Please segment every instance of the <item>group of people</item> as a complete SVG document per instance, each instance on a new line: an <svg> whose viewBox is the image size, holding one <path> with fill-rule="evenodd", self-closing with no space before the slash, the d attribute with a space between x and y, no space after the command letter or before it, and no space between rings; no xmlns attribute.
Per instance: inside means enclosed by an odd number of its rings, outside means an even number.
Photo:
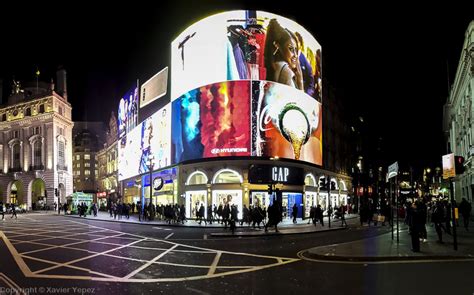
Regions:
<svg viewBox="0 0 474 295"><path fill-rule="evenodd" d="M7 205L4 205L3 202L0 201L0 213L2 216L2 220L6 219L5 218L5 213L7 210ZM10 204L9 207L11 210L11 218L15 217L16 220L17 218L16 205L14 204Z"/></svg>

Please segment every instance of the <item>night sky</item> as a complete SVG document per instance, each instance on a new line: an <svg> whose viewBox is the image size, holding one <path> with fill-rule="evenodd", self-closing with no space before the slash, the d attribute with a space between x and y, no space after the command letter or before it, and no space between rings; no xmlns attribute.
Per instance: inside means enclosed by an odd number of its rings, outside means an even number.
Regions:
<svg viewBox="0 0 474 295"><path fill-rule="evenodd" d="M294 20L310 31L322 46L323 78L337 90L340 98L354 117L363 116L372 133L382 138L389 160L406 160L422 166L438 162L446 151L442 133L442 107L448 95L448 80L453 83L466 30L470 21L474 19L474 6L467 1L451 7L451 3L427 7L417 7L404 5L346 4L328 6L312 1L316 8L305 7L304 2L282 1L176 1L143 2L131 1L127 4L88 2L55 6L32 4L11 4L0 9L0 76L3 80L4 92L9 93L13 75L21 81L34 80L37 66L41 72L40 80L50 81L58 66L64 66L68 73L68 96L73 108L73 120L107 121L112 110L116 112L119 97L130 88L137 79L144 82L162 68L169 65L169 49L171 41L184 29L196 21L212 14L233 9L259 9L285 16Z"/></svg>

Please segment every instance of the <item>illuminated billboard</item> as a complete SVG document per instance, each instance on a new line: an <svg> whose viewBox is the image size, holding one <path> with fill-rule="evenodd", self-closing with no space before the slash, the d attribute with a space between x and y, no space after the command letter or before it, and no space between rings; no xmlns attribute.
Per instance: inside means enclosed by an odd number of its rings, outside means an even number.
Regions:
<svg viewBox="0 0 474 295"><path fill-rule="evenodd" d="M305 161L319 165L322 165L322 116L321 118L322 105L311 97L300 91L289 86L267 81L252 81L252 156L259 156L286 158Z"/></svg>
<svg viewBox="0 0 474 295"><path fill-rule="evenodd" d="M121 139L125 134L129 132L136 127L138 120L138 86L133 86L130 90L126 92L124 96L120 99L118 113L118 135Z"/></svg>
<svg viewBox="0 0 474 295"><path fill-rule="evenodd" d="M202 86L183 95L172 103L172 150L173 164L192 159L228 156L250 156L250 142L251 138L250 121L250 81L230 81Z"/></svg>
<svg viewBox="0 0 474 295"><path fill-rule="evenodd" d="M171 135L171 106L168 104L148 118L130 132L125 135L119 142L119 155L118 159L119 173L119 180L125 179L148 172L151 164L153 165L153 170L171 165L170 157L171 151L170 141Z"/></svg>
<svg viewBox="0 0 474 295"><path fill-rule="evenodd" d="M166 67L151 78L147 81L141 86L140 108L144 107L157 99L167 94L168 72L168 67Z"/></svg>
<svg viewBox="0 0 474 295"><path fill-rule="evenodd" d="M176 99L187 92L202 86L223 81L242 80L266 80L288 85L305 93L321 102L322 98L321 85L321 46L309 32L292 20L268 12L246 10L226 12L208 17L190 26L184 31L172 42L171 57L171 100Z"/></svg>

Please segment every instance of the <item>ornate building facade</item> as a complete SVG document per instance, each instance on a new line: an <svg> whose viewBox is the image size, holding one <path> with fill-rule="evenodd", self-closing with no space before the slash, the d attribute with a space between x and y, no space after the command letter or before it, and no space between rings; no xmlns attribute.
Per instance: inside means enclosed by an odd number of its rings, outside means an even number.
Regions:
<svg viewBox="0 0 474 295"><path fill-rule="evenodd" d="M98 161L98 183L99 191L103 193L101 196L105 197L108 194L116 192L119 192L118 171L118 151L117 138L118 136L117 119L114 113L112 112L109 120L108 129L106 133L106 141L104 144L102 149L97 153Z"/></svg>
<svg viewBox="0 0 474 295"><path fill-rule="evenodd" d="M457 175L455 179L455 200L460 201L462 197L472 201L474 196L474 138L474 110L473 106L474 92L474 21L471 21L465 34L465 38L461 53L460 61L458 65L454 82L450 91L448 99L444 107L444 117L443 128L447 142L447 146L451 153L465 158L465 172L461 175Z"/></svg>
<svg viewBox="0 0 474 295"><path fill-rule="evenodd" d="M46 206L52 207L54 202L65 203L67 195L71 194L73 190L72 173L72 133L73 123L71 119L71 104L67 101L66 78L66 72L62 69L57 72L57 88L51 83L38 82L27 84L22 88L19 82L14 81L12 93L8 99L8 103L0 108L0 189L3 203L15 203L25 210L40 209Z"/></svg>

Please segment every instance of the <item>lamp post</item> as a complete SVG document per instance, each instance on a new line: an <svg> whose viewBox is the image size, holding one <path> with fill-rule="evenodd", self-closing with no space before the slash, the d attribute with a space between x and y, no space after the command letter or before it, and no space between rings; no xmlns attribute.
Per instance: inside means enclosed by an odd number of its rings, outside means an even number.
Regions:
<svg viewBox="0 0 474 295"><path fill-rule="evenodd" d="M150 204L152 204L153 193L152 186L153 186L152 181L153 165L154 167L153 159L153 155L150 155L147 161L147 163L149 171L149 187L150 193L149 191L150 200Z"/></svg>

